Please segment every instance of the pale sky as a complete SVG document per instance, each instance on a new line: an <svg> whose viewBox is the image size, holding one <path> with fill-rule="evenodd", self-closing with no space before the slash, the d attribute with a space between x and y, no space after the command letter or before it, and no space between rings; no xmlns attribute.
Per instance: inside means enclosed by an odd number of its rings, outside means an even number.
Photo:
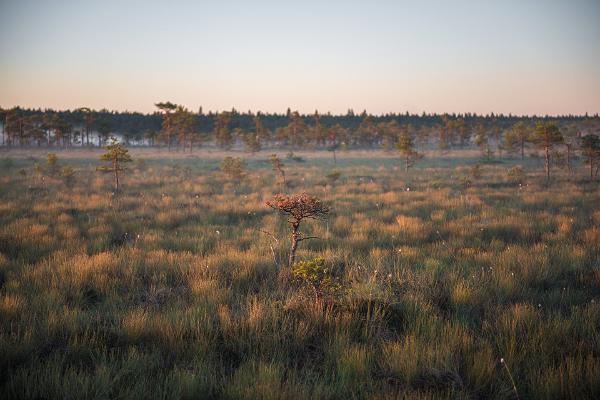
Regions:
<svg viewBox="0 0 600 400"><path fill-rule="evenodd" d="M119 110L152 111L154 102L171 101L196 110L200 105L206 110L238 109L283 112L289 107L304 112L344 113L350 108L377 114L389 112L459 112L533 114L600 113L600 0L408 1L174 1L0 0L0 105L64 109L84 106Z"/></svg>

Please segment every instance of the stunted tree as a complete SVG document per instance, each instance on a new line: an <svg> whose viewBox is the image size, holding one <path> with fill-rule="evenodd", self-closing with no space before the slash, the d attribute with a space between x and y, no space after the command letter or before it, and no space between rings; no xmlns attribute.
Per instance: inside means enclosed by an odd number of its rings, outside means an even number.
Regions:
<svg viewBox="0 0 600 400"><path fill-rule="evenodd" d="M58 114L54 113L55 114L49 114L45 122L46 129L53 132L53 137L56 144L61 143L65 147L70 146L72 130L72 126L68 123Z"/></svg>
<svg viewBox="0 0 600 400"><path fill-rule="evenodd" d="M563 138L564 140L563 142L566 149L566 162L569 173L572 173L572 158L573 152L578 146L581 136L580 132L578 128L575 124L567 124L562 127Z"/></svg>
<svg viewBox="0 0 600 400"><path fill-rule="evenodd" d="M355 132L356 136L356 139L359 145L367 146L371 146L378 140L379 132L377 126L373 121L373 118L364 111L362 115L363 119Z"/></svg>
<svg viewBox="0 0 600 400"><path fill-rule="evenodd" d="M299 231L301 223L305 220L310 219L321 219L328 215L330 209L317 198L306 193L296 195L276 194L272 200L266 202L267 206L278 211L287 218L287 221L291 228L291 246L288 261L288 266L292 267L295 262L298 245L301 241L316 238L315 236L305 236Z"/></svg>
<svg viewBox="0 0 600 400"><path fill-rule="evenodd" d="M230 123L231 119L231 113L224 111L217 115L216 120L214 126L214 135L217 142L218 146L224 149L229 149L233 146L234 140L232 133L229 128Z"/></svg>
<svg viewBox="0 0 600 400"><path fill-rule="evenodd" d="M535 144L544 151L545 167L546 179L550 180L550 169L551 165L550 162L551 152L555 146L563 142L563 137L558 127L552 123L537 122L533 138Z"/></svg>
<svg viewBox="0 0 600 400"><path fill-rule="evenodd" d="M46 138L46 133L43 126L43 120L42 115L37 114L33 114L28 116L24 118L24 124L25 136L31 144L32 142L36 142L39 147Z"/></svg>
<svg viewBox="0 0 600 400"><path fill-rule="evenodd" d="M285 176L284 164L281 160L277 155L278 154L272 154L269 159L270 162L274 171L278 173L281 179L282 183L282 187L287 187L286 174Z"/></svg>
<svg viewBox="0 0 600 400"><path fill-rule="evenodd" d="M83 123L84 121L84 131L82 134L82 145L84 142L83 138L85 137L85 144L88 145L90 144L90 134L91 134L94 121L94 111L87 107L82 107L77 110L84 114Z"/></svg>
<svg viewBox="0 0 600 400"><path fill-rule="evenodd" d="M126 169L121 164L133 161L127 149L122 144L117 142L113 139L112 143L105 147L107 153L101 155L100 159L107 162L107 165L99 167L98 170L108 172L113 174L115 191L119 192L119 177L121 172Z"/></svg>
<svg viewBox="0 0 600 400"><path fill-rule="evenodd" d="M518 148L522 161L524 158L524 154L526 145L530 140L530 127L523 122L517 122L512 126L511 131L507 134L508 140L512 142L515 147Z"/></svg>
<svg viewBox="0 0 600 400"><path fill-rule="evenodd" d="M10 147L18 141L20 146L24 146L24 138L25 134L24 125L24 120L21 109L19 107L15 107L9 110L8 110L5 116L4 127L4 133L6 136L6 144Z"/></svg>
<svg viewBox="0 0 600 400"><path fill-rule="evenodd" d="M475 129L475 137L474 139L475 143L479 148L481 152L483 157L485 157L489 160L491 158L492 152L489 145L489 141L486 129L483 124L478 124Z"/></svg>
<svg viewBox="0 0 600 400"><path fill-rule="evenodd" d="M170 152L172 141L172 113L177 109L177 105L173 103L167 101L154 104L163 114L162 132L165 139L167 143L168 149Z"/></svg>
<svg viewBox="0 0 600 400"><path fill-rule="evenodd" d="M594 171L594 167L596 167L596 174L598 169L598 163L600 160L600 137L595 134L589 134L581 138L581 148L582 154L586 160L586 162L589 166L590 170L590 180L593 180L595 175Z"/></svg>
<svg viewBox="0 0 600 400"><path fill-rule="evenodd" d="M108 139L112 130L111 126L110 125L107 121L99 121L97 126L98 138L98 146L102 146L102 143L106 142Z"/></svg>
<svg viewBox="0 0 600 400"><path fill-rule="evenodd" d="M449 152L452 141L453 129L453 122L449 118L447 114L443 114L441 118L442 121L440 125L438 145L438 149L440 150L440 154L446 154Z"/></svg>
<svg viewBox="0 0 600 400"><path fill-rule="evenodd" d="M253 154L260 151L262 146L259 136L254 132L244 132L242 129L238 128L236 130L236 135L241 137L244 143L245 150L250 153Z"/></svg>
<svg viewBox="0 0 600 400"><path fill-rule="evenodd" d="M412 138L406 130L400 136L399 141L396 146L398 151L399 151L404 159L405 165L405 171L408 172L409 168L412 167L417 160L423 157L423 155L415 150L414 142Z"/></svg>
<svg viewBox="0 0 600 400"><path fill-rule="evenodd" d="M304 120L297 110L290 114L289 118L289 122L287 126L283 128L280 132L280 136L283 136L285 143L288 143L295 147L301 147L304 145L306 136L308 129Z"/></svg>
<svg viewBox="0 0 600 400"><path fill-rule="evenodd" d="M3 145L4 147L6 138L5 139L6 133L6 121L8 113L8 110L6 110L1 107L0 108L0 118L2 121L2 147Z"/></svg>
<svg viewBox="0 0 600 400"><path fill-rule="evenodd" d="M183 106L177 106L176 110L171 116L172 131L176 133L179 142L185 148L187 143L190 152L192 152L194 143L197 141L197 132L196 119L193 113Z"/></svg>
<svg viewBox="0 0 600 400"><path fill-rule="evenodd" d="M238 182L242 180L245 176L246 165L245 161L238 157L233 157L227 156L221 161L220 168L223 173L231 179Z"/></svg>
<svg viewBox="0 0 600 400"><path fill-rule="evenodd" d="M259 112L254 116L253 120L255 128L255 132L257 136L260 141L269 139L268 138L268 131L266 128L262 119L262 116L260 112Z"/></svg>
<svg viewBox="0 0 600 400"><path fill-rule="evenodd" d="M335 124L334 126L330 127L327 142L328 143L327 150L332 152L334 164L337 164L336 152L341 148L342 144L347 144L349 137L349 130L343 127L339 124Z"/></svg>
<svg viewBox="0 0 600 400"><path fill-rule="evenodd" d="M321 117L318 111L316 109L313 117L314 121L314 124L311 128L309 132L309 137L313 143L318 144L324 144L327 138L326 134L326 130L325 126L321 122Z"/></svg>

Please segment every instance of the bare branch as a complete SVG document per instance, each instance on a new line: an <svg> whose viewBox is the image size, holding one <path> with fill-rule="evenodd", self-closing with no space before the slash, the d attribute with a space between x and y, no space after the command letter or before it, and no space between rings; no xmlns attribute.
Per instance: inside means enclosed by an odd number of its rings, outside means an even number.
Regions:
<svg viewBox="0 0 600 400"><path fill-rule="evenodd" d="M275 242L279 243L279 240L275 235L270 232L260 229L253 229L256 231L267 235L272 238Z"/></svg>
<svg viewBox="0 0 600 400"><path fill-rule="evenodd" d="M314 236L308 236L306 237L301 237L297 239L298 242L301 241L309 239L321 239L320 237Z"/></svg>

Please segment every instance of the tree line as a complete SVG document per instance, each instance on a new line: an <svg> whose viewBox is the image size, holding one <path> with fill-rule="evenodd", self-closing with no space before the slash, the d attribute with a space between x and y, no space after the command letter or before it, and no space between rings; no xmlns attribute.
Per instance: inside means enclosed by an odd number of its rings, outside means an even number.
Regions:
<svg viewBox="0 0 600 400"><path fill-rule="evenodd" d="M86 107L64 111L19 108L0 109L0 122L3 128L1 145L6 148L32 146L47 147L104 146L111 137L117 137L127 145L161 146L171 150L189 150L207 145L227 149L241 146L249 152L256 152L264 148L280 147L297 149L326 148L334 153L338 150L357 148L374 148L393 149L399 147L417 147L421 149L437 149L443 154L455 149L478 147L489 158L493 154L516 153L524 157L526 148L530 145L538 123L551 123L559 129L568 154L586 134L600 133L600 119L598 115L535 116L456 114L396 114L372 115L364 111L357 115L352 109L343 115L321 114L317 111L309 115L288 109L286 113L240 112L236 110L204 113L201 108L195 112L171 102L155 103L156 111L148 114L91 109ZM410 153L413 158L418 154Z"/></svg>

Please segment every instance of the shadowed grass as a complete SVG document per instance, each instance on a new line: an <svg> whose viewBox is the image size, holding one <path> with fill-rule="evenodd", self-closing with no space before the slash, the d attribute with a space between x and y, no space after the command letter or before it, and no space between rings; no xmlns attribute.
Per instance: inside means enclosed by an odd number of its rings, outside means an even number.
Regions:
<svg viewBox="0 0 600 400"><path fill-rule="evenodd" d="M481 177L468 189L456 179L467 170L452 159L428 160L407 175L400 172L392 158L340 157L336 169L342 175L333 186L323 180L331 161L308 153L287 175L296 191L307 190L333 207L329 221L305 225L306 234L321 238L301 243L299 259L323 257L338 271L345 290L333 300L313 299L280 267L289 243L287 223L264 207L264 201L280 190L276 177L259 155L250 160L248 175L241 184L222 180L218 157L171 160L150 157L123 179L123 191L115 197L106 178L95 174L87 160L67 160L79 170L75 185L68 189L61 180L35 175L31 159L14 161L29 172L23 176L13 169L0 177L0 396L4 398L211 398L251 399L442 398L515 398L514 387L499 359L506 360L520 398L600 398L600 210L599 188L559 174L552 185L542 185L540 171L527 169L524 184L508 182L505 176L513 163L483 165ZM278 242L258 230L272 232Z"/></svg>

